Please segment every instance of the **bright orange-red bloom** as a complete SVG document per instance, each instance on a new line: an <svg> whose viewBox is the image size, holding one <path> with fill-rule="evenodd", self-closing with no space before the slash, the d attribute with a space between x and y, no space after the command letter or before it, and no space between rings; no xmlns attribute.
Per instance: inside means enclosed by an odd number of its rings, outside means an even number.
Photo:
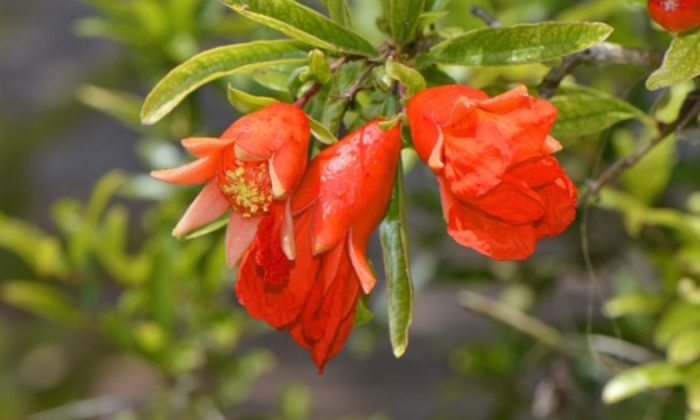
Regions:
<svg viewBox="0 0 700 420"><path fill-rule="evenodd" d="M457 242L495 259L524 259L534 251L537 240L544 236L554 236L562 232L575 218L576 188L551 154L561 148L560 144L548 134L555 120L557 111L549 102L529 96L525 87L519 87L501 95L491 98L484 92L460 85L447 85L423 90L408 101L408 118L416 151L437 176L441 194L444 216L448 224L448 232Z"/></svg>
<svg viewBox="0 0 700 420"><path fill-rule="evenodd" d="M648 11L653 20L669 31L674 32L682 32L700 26L700 0L648 0Z"/></svg>
<svg viewBox="0 0 700 420"><path fill-rule="evenodd" d="M235 290L240 302L246 307L252 317L264 320L273 327L287 330L299 344L310 351L321 373L326 362L341 349L352 328L360 289L368 294L376 282L367 260L365 253L369 237L383 217L388 205L401 146L399 126L383 132L375 121L353 132L336 144L324 150L313 159L299 187L292 197L292 212L297 255L294 262L284 258L279 240L280 219L271 215L263 220L254 242L243 257Z"/></svg>
<svg viewBox="0 0 700 420"><path fill-rule="evenodd" d="M231 210L227 231L226 242L227 264L233 267L254 238L259 224L263 217L275 208L274 214L280 219L280 240L285 257L293 260L295 253L291 221L289 195L300 181L306 167L310 130L308 120L303 111L293 105L277 103L240 118L225 131L220 138L190 138L182 140L183 148L200 159L173 169L165 169L152 172L152 176L166 182L178 184L207 184L191 204L173 231L173 235L181 236L222 216L227 210Z"/></svg>

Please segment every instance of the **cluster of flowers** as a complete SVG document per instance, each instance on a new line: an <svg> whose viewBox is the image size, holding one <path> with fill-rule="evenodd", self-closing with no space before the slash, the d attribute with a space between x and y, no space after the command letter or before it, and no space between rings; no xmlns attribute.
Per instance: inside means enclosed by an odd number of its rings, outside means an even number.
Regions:
<svg viewBox="0 0 700 420"><path fill-rule="evenodd" d="M235 293L250 315L290 334L296 342L310 351L319 371L342 347L353 326L358 297L371 292L376 280L366 258L367 241L387 210L402 145L399 123L384 131L379 120L372 121L319 153L307 164L310 135L308 119L300 108L279 102L238 119L220 138L192 138L181 141L185 149L199 159L177 168L155 171L152 175L163 181L178 184L206 184L172 232L178 237L231 211L226 238L227 263L232 268L239 264ZM415 149L437 177L449 234L459 243L495 259L524 259L533 252L538 238L560 234L575 217L576 189L551 154L561 148L558 142L548 134L556 117L556 110L549 102L529 96L524 86L491 98L483 92L458 84L425 89L408 101L407 114Z"/></svg>

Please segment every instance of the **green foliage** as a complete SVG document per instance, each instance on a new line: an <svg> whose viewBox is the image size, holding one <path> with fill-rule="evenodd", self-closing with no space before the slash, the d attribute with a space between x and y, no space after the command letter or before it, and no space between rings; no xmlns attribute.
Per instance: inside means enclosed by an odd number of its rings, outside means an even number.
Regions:
<svg viewBox="0 0 700 420"><path fill-rule="evenodd" d="M389 7L388 11L390 31L393 39L400 45L405 44L413 40L418 22L425 6L425 0L388 0Z"/></svg>
<svg viewBox="0 0 700 420"><path fill-rule="evenodd" d="M607 25L599 23L574 23L546 22L537 24L524 24L501 28L484 28L471 31L433 46L427 54L420 57L423 62L469 66L490 66L535 63L553 59L582 50L605 40L614 30Z"/></svg>
<svg viewBox="0 0 700 420"><path fill-rule="evenodd" d="M636 119L651 125L651 119L643 112L631 104L604 92L579 86L566 86L559 89L551 101L558 109L558 116L552 133L555 137L568 138L575 136L583 136L604 131L619 122L630 119Z"/></svg>
<svg viewBox="0 0 700 420"><path fill-rule="evenodd" d="M649 77L646 83L647 89L654 90L671 86L694 78L700 75L700 30L696 30L678 35L672 42L669 48L666 52L662 66Z"/></svg>
<svg viewBox="0 0 700 420"><path fill-rule="evenodd" d="M141 119L144 124L152 124L158 121L172 110L190 93L204 84L221 77L242 71L279 64L296 63L303 62L307 53L300 44L293 41L283 41L259 41L216 48L199 54L171 71L165 78L161 80L145 100L141 113Z"/></svg>
<svg viewBox="0 0 700 420"><path fill-rule="evenodd" d="M386 274L390 339L394 354L397 358L403 355L408 345L409 331L412 320L413 296L413 290L408 249L408 225L402 167L399 165L390 205L385 218L380 227L381 242L384 254L384 262Z"/></svg>
<svg viewBox="0 0 700 420"><path fill-rule="evenodd" d="M293 38L312 46L331 51L370 56L376 55L376 51L368 42L358 35L309 8L302 5L292 0L223 0L223 3L243 16L281 32Z"/></svg>

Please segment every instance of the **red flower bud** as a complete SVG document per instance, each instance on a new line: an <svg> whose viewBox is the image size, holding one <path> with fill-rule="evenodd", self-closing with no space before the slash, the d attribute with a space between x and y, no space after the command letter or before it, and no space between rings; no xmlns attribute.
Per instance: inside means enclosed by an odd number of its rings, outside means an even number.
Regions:
<svg viewBox="0 0 700 420"><path fill-rule="evenodd" d="M448 232L457 242L495 259L524 259L534 251L536 241L543 236L554 236L562 232L575 217L576 189L551 154L560 149L559 143L548 135L558 112L549 102L530 97L524 87L519 87L499 96L490 98L483 92L459 85L449 85L423 90L408 101L408 117L414 144L419 155L438 177L443 207L443 213L448 225Z"/></svg>
<svg viewBox="0 0 700 420"><path fill-rule="evenodd" d="M652 19L669 31L674 32L682 32L700 26L700 0L649 0L648 5L648 10Z"/></svg>
<svg viewBox="0 0 700 420"><path fill-rule="evenodd" d="M313 358L321 373L326 362L341 349L352 328L359 291L369 292L377 281L369 267L365 253L368 239L385 214L389 200L401 146L399 126L384 132L375 120L350 134L336 144L319 153L312 161L299 187L292 196L291 207L293 218L296 258L293 262L285 259L281 251L279 230L282 225L272 213L263 220L255 240L243 258L235 288L239 300L254 318L265 320L271 326L287 330L300 345L311 351Z"/></svg>
<svg viewBox="0 0 700 420"><path fill-rule="evenodd" d="M284 221L284 209L289 209L289 194L300 180L306 167L310 130L307 116L298 108L289 104L277 103L242 117L230 126L220 138L191 138L182 140L183 148L200 159L176 168L153 171L152 176L166 182L178 184L193 184L206 183L205 187L192 203L173 231L173 235L180 236L213 221L231 209L226 242L227 264L233 267L255 236L258 225L263 216L269 213L272 207L281 203L281 210L273 213ZM280 229L281 240L286 258L294 259L294 251L290 225Z"/></svg>

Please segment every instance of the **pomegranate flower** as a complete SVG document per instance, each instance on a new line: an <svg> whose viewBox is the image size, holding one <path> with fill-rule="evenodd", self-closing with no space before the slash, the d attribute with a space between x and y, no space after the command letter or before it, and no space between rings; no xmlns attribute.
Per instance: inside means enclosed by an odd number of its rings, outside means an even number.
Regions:
<svg viewBox="0 0 700 420"><path fill-rule="evenodd" d="M300 180L305 170L310 132L308 120L303 111L293 105L276 103L240 118L225 131L220 138L190 138L182 140L183 147L199 159L176 168L153 171L151 175L162 181L177 184L194 184L207 183L191 204L172 232L174 236L181 236L222 216L227 210L231 210L226 236L226 263L233 268L255 236L259 222L275 207L273 214L280 218L280 242L286 258L293 259L295 255L289 196Z"/></svg>
<svg viewBox="0 0 700 420"><path fill-rule="evenodd" d="M448 233L458 242L492 258L501 260L526 258L534 251L536 241L544 236L554 236L562 232L575 218L576 188L551 154L561 148L560 144L548 134L555 120L557 111L549 102L528 96L527 90L521 86L501 95L491 98L484 92L460 85L447 85L423 90L408 101L408 118L416 151L437 176L440 189L444 216L448 225Z"/></svg>
<svg viewBox="0 0 700 420"><path fill-rule="evenodd" d="M700 26L700 0L648 0L648 11L653 20L669 31L674 32L682 32Z"/></svg>
<svg viewBox="0 0 700 420"><path fill-rule="evenodd" d="M255 240L244 256L240 266L235 292L252 317L263 320L275 328L286 329L299 344L310 351L319 371L323 372L324 364L341 349L352 328L360 290L368 294L376 282L365 255L368 239L385 214L388 205L401 146L399 126L383 131L374 120L318 154L311 163L299 187L293 195L291 203L297 255L294 262L284 258L279 232L283 225L272 213L263 220Z"/></svg>

